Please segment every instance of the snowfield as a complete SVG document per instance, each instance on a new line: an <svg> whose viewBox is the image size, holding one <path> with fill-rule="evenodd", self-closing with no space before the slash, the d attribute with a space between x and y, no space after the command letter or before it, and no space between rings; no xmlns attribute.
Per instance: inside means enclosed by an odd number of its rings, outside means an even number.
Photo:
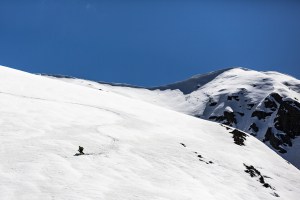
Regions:
<svg viewBox="0 0 300 200"><path fill-rule="evenodd" d="M163 86L151 88L140 88L119 84L103 84L103 82L96 82L73 78L69 78L48 76L49 77L71 83L105 91L112 91L126 97L137 99L200 118L225 124L242 130L256 137L284 158L300 169L300 99L300 81L290 76L276 72L261 72L243 68L230 68L201 75L194 76L186 80Z"/></svg>
<svg viewBox="0 0 300 200"><path fill-rule="evenodd" d="M248 200L271 199L298 200L300 196L300 171L254 137L229 127L184 114L161 106L147 102L141 97L143 93L133 93L125 95L125 90L132 90L127 88L115 87L102 84L101 88L91 81L89 87L31 74L0 66L0 136L1 140L0 157L0 200L16 200L71 200L75 199L86 200L98 199L109 200L196 200L200 199L211 200ZM74 156L79 145L84 147L86 155ZM148 91L143 89L146 99ZM186 106L178 104L180 109ZM186 109L192 109L190 105Z"/></svg>

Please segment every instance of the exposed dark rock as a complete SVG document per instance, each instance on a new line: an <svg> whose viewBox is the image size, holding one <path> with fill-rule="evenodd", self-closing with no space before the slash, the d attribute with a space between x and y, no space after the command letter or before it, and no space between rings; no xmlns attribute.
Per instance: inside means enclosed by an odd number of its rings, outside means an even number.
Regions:
<svg viewBox="0 0 300 200"><path fill-rule="evenodd" d="M202 159L200 159L198 160L207 164L213 164L213 162L211 161L208 162Z"/></svg>
<svg viewBox="0 0 300 200"><path fill-rule="evenodd" d="M275 193L271 193L272 195L276 197L280 197L277 193L273 192Z"/></svg>
<svg viewBox="0 0 300 200"><path fill-rule="evenodd" d="M213 162L211 161L205 161L208 160L203 157L201 157L203 156L199 154L196 156L200 159L198 160L207 164L213 164ZM193 152L196 153L197 155L197 152Z"/></svg>
<svg viewBox="0 0 300 200"><path fill-rule="evenodd" d="M256 177L260 178L258 180L262 185L263 187L273 189L271 190L275 190L270 184L265 182L264 176L260 173L260 171L255 168L255 167L251 165L249 166L245 164L244 165L246 168L245 172L249 174L252 178Z"/></svg>
<svg viewBox="0 0 300 200"><path fill-rule="evenodd" d="M288 100L290 101L283 101L280 106L276 117L274 120L275 126L276 129L286 133L289 138L294 139L295 137L300 135L300 103L296 101Z"/></svg>
<svg viewBox="0 0 300 200"><path fill-rule="evenodd" d="M224 116L228 124L226 125L233 125L233 123L236 124L237 122L236 117L235 119L235 114L232 112L224 111Z"/></svg>
<svg viewBox="0 0 300 200"><path fill-rule="evenodd" d="M233 99L237 101L239 101L239 96L233 95L232 96L228 96L227 99L228 100L232 100Z"/></svg>
<svg viewBox="0 0 300 200"><path fill-rule="evenodd" d="M202 156L201 155L197 155L197 157L202 158Z"/></svg>
<svg viewBox="0 0 300 200"><path fill-rule="evenodd" d="M240 116L244 116L245 114L241 112L237 112Z"/></svg>
<svg viewBox="0 0 300 200"><path fill-rule="evenodd" d="M263 82L270 81L272 80L269 78L263 78L262 80ZM266 83L265 82L265 84L266 84ZM269 84L270 84L270 83L269 82Z"/></svg>
<svg viewBox="0 0 300 200"><path fill-rule="evenodd" d="M277 93L271 93L270 96L274 98L278 103L282 103L282 97Z"/></svg>
<svg viewBox="0 0 300 200"><path fill-rule="evenodd" d="M259 130L259 129L255 123L252 123L249 129L250 130L251 129L256 132L260 131Z"/></svg>
<svg viewBox="0 0 300 200"><path fill-rule="evenodd" d="M231 130L233 129L229 127L222 124L220 124L221 126L226 128L226 130Z"/></svg>
<svg viewBox="0 0 300 200"><path fill-rule="evenodd" d="M247 136L246 134L242 132L237 129L235 129L231 132L229 132L233 134L234 143L238 145L243 146L245 145L244 141L245 141Z"/></svg>
<svg viewBox="0 0 300 200"><path fill-rule="evenodd" d="M300 104L296 101L291 100L287 101L282 101L282 98L276 94L275 94L273 99L277 98L276 102L277 101L281 102L275 120L274 118L275 127L280 133L281 134L276 134L277 131L273 131L272 128L268 128L267 133L266 131L264 142L269 141L270 141L271 146L273 147L281 153L286 153L287 151L281 147L284 146L292 146L292 139L300 135Z"/></svg>
<svg viewBox="0 0 300 200"><path fill-rule="evenodd" d="M246 91L247 92L249 91L245 88L240 88L240 91L243 95Z"/></svg>
<svg viewBox="0 0 300 200"><path fill-rule="evenodd" d="M262 176L261 175L261 174L256 168L251 165L252 166L249 166L245 164L244 165L246 168L245 172L247 173L252 177Z"/></svg>
<svg viewBox="0 0 300 200"><path fill-rule="evenodd" d="M281 153L286 153L287 151L280 146L283 144L283 140L282 139L275 136L273 132L271 127L270 126L267 130L266 135L265 133L265 137L263 141L264 142L265 142L269 141L271 146L273 147Z"/></svg>
<svg viewBox="0 0 300 200"><path fill-rule="evenodd" d="M209 106L213 106L217 105L217 102L211 102L209 105Z"/></svg>
<svg viewBox="0 0 300 200"><path fill-rule="evenodd" d="M267 117L272 115L272 112L257 111L254 111L251 116L252 117L257 117L259 120L264 119Z"/></svg>
<svg viewBox="0 0 300 200"><path fill-rule="evenodd" d="M272 147L277 150L281 153L286 153L287 151L282 146L293 146L292 139L295 139L295 137L300 136L300 103L296 101L289 99L291 100L284 101L282 97L277 93L271 93L269 98L265 98L264 104L266 108L270 108L274 111L278 109L276 117L274 120L274 128L269 127L265 135L263 142L269 141ZM264 119L272 114L271 112L255 111L252 115L252 117L258 117L258 119ZM254 130L254 125L249 126Z"/></svg>
<svg viewBox="0 0 300 200"><path fill-rule="evenodd" d="M237 123L237 121L235 117L235 114L232 112L224 111L224 115L222 116L212 116L208 118L216 121L221 122L226 125L232 126L232 125Z"/></svg>
<svg viewBox="0 0 300 200"><path fill-rule="evenodd" d="M250 110L254 107L255 104L253 103L249 104L247 104L247 109Z"/></svg>
<svg viewBox="0 0 300 200"><path fill-rule="evenodd" d="M270 98L266 98L264 101L264 104L266 108L270 108L272 111L275 111L278 107L276 103L272 100Z"/></svg>
<svg viewBox="0 0 300 200"><path fill-rule="evenodd" d="M179 143L184 147L186 147L186 145L182 143Z"/></svg>

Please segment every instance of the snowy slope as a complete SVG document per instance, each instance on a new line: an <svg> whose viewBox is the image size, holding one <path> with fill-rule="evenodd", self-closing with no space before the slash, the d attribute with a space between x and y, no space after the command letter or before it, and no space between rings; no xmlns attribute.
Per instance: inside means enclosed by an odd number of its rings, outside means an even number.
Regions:
<svg viewBox="0 0 300 200"><path fill-rule="evenodd" d="M254 137L213 122L203 120L119 94L108 87L102 90L85 87L23 72L0 66L0 134L1 140L0 157L2 161L0 165L0 199L114 199L181 199L231 199L284 199L295 200L299 198L300 190L300 172ZM80 144L88 155L74 156Z"/></svg>
<svg viewBox="0 0 300 200"><path fill-rule="evenodd" d="M232 68L201 75L197 75L186 80L165 86L147 89L140 89L129 87L115 87L105 84L99 84L94 82L77 79L61 79L65 81L100 89L113 91L132 98L138 99L201 118L226 124L243 130L255 136L266 144L280 155L292 163L300 169L300 105L299 101L300 97L300 81L290 76L275 72L260 72L243 68Z"/></svg>

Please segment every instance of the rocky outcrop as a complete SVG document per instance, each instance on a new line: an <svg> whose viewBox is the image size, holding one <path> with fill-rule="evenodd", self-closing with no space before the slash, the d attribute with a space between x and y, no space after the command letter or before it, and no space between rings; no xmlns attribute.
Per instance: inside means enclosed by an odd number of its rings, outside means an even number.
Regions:
<svg viewBox="0 0 300 200"><path fill-rule="evenodd" d="M252 123L249 129L249 130L253 129L252 130L257 133L259 130L259 129L256 124L257 123Z"/></svg>
<svg viewBox="0 0 300 200"><path fill-rule="evenodd" d="M228 95L227 100L234 100L239 101L239 96L235 95L231 95L233 96L229 96Z"/></svg>
<svg viewBox="0 0 300 200"><path fill-rule="evenodd" d="M246 139L246 137L249 137L244 133L242 132L237 129L235 129L231 132L229 132L233 134L234 143L238 145L243 146L246 144L244 143Z"/></svg>
<svg viewBox="0 0 300 200"><path fill-rule="evenodd" d="M241 120L247 120L249 124L247 128L242 130L246 130L250 133L255 136L263 134L263 142L267 143L280 153L283 154L287 152L285 147L293 145L293 139L300 135L300 103L293 99L285 99L279 94L274 92L269 95L259 103L252 103L251 100L247 99L243 96L245 90L241 90L240 92L229 95L227 97L223 107L223 115L219 116L210 116L209 119L230 126L237 128L242 128L238 126ZM211 97L209 102L209 106L217 107L221 102L216 103ZM247 115L239 110L251 110L255 107L254 111ZM270 126L265 133L260 131L267 130L263 127L265 123ZM239 105L230 107L234 110L226 110L227 105ZM245 119L246 116L249 116L253 119Z"/></svg>
<svg viewBox="0 0 300 200"><path fill-rule="evenodd" d="M271 127L270 126L267 130L266 135L265 133L265 137L263 141L263 142L267 142L269 141L271 146L277 150L281 153L286 153L287 151L283 148L282 147L282 146L284 143L281 137L276 136L276 135L273 131Z"/></svg>
<svg viewBox="0 0 300 200"><path fill-rule="evenodd" d="M256 111L253 112L251 116L252 117L256 117L260 120L263 119L267 119L265 118L272 115L272 112L268 112L256 110Z"/></svg>
<svg viewBox="0 0 300 200"><path fill-rule="evenodd" d="M283 99L280 95L276 93L272 93L270 96L276 101L272 105L276 102L276 106L279 105L276 116L274 120L274 128L269 127L266 132L265 137L263 141L265 142L269 141L271 146L277 150L281 153L285 153L287 152L284 148L284 146L292 146L293 144L292 140L297 136L300 136L300 103L296 101L291 99L287 100L283 100ZM270 105L272 104L267 104Z"/></svg>
<svg viewBox="0 0 300 200"><path fill-rule="evenodd" d="M224 111L223 116L212 116L208 118L210 119L218 122L222 122L220 123L227 125L232 126L237 123L237 118L236 120L235 114L234 112Z"/></svg>
<svg viewBox="0 0 300 200"><path fill-rule="evenodd" d="M276 129L281 131L287 134L290 138L294 139L295 137L300 135L300 105L297 101L289 100L287 101L283 101L280 106L276 117L274 121Z"/></svg>
<svg viewBox="0 0 300 200"><path fill-rule="evenodd" d="M276 110L278 107L275 101L270 98L266 98L264 101L264 104L266 108L268 108L273 111L277 111Z"/></svg>

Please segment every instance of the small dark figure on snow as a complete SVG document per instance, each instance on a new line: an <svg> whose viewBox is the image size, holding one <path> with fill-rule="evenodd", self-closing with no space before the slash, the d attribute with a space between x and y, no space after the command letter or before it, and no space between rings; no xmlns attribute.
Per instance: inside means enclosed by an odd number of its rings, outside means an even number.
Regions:
<svg viewBox="0 0 300 200"><path fill-rule="evenodd" d="M78 151L80 154L84 154L84 151L83 153L84 148L80 146L79 147Z"/></svg>

